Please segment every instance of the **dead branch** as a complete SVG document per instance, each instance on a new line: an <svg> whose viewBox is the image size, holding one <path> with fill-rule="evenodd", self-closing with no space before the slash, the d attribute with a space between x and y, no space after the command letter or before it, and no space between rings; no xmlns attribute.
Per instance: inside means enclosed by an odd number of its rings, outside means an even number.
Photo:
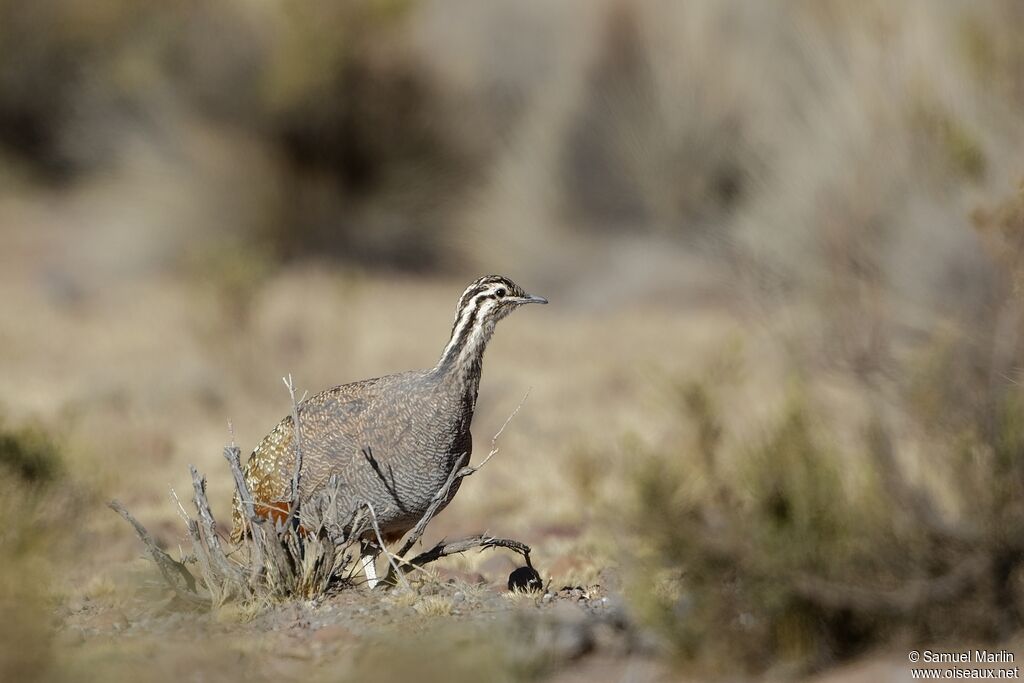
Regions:
<svg viewBox="0 0 1024 683"><path fill-rule="evenodd" d="M396 575L401 583L403 588L411 591L411 587L405 577L403 572L400 571L393 555L387 548L380 530L374 510L371 503L367 502L364 504L369 513L371 522L380 548L387 558L390 565L388 576Z"/></svg>
<svg viewBox="0 0 1024 683"><path fill-rule="evenodd" d="M429 563L448 556L465 552L474 548L484 549L498 547L507 548L523 556L526 565L532 568L530 557L531 548L525 544L515 540L492 537L486 534L483 534L452 542L441 541L433 547L408 561L409 566L421 567Z"/></svg>
<svg viewBox="0 0 1024 683"><path fill-rule="evenodd" d="M133 526L137 534L150 553L161 574L177 595L190 604L201 605L209 605L209 597L205 598L196 592L196 586L194 577L182 563L175 560L165 551L158 546L146 528L132 516L118 500L112 500L107 505Z"/></svg>
<svg viewBox="0 0 1024 683"><path fill-rule="evenodd" d="M198 513L198 520L190 522L189 530L192 537L197 558L204 573L207 585L217 605L237 595L242 597L248 594L248 586L239 567L231 562L223 550L206 494L206 479L190 464L189 468L192 476L194 496L193 501Z"/></svg>
<svg viewBox="0 0 1024 683"><path fill-rule="evenodd" d="M295 462L291 482L291 504L283 525L286 528L290 526L297 512L299 505L299 487L302 463L302 448L301 444L302 438L298 403L296 399L294 383L290 373L281 379L287 388L290 396L294 438L293 438Z"/></svg>
<svg viewBox="0 0 1024 683"><path fill-rule="evenodd" d="M210 557L216 564L218 569L227 575L236 576L240 580L241 576L237 574L237 569L228 559L222 548L216 526L216 522L210 509L206 494L206 480L195 467L190 465L189 469L192 476L194 496L194 501L199 517L199 528L210 551Z"/></svg>
<svg viewBox="0 0 1024 683"><path fill-rule="evenodd" d="M248 490L242 470L240 460L240 449L234 444L234 436L232 431L232 443L224 449L223 454L229 465L235 485L236 494L242 509L243 525L248 529L250 534L256 534L255 527L260 526L263 520L256 514L252 497ZM249 576L250 583L257 581L264 571L264 555L261 544L254 542L251 546ZM263 534L261 528L259 533Z"/></svg>

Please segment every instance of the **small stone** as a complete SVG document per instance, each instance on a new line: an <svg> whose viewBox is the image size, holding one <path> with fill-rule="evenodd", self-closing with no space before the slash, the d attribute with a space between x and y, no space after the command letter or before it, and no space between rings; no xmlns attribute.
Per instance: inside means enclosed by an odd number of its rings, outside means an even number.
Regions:
<svg viewBox="0 0 1024 683"><path fill-rule="evenodd" d="M542 603L546 604L550 603L553 599L554 595L549 592L543 595L542 599Z"/></svg>
<svg viewBox="0 0 1024 683"><path fill-rule="evenodd" d="M461 603L466 600L466 596L464 592L460 591L457 591L453 594L452 599L453 603Z"/></svg>

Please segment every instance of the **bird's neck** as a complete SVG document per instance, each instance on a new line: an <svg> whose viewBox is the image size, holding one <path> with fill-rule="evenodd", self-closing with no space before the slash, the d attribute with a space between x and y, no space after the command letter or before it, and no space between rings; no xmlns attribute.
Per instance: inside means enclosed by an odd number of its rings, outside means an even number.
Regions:
<svg viewBox="0 0 1024 683"><path fill-rule="evenodd" d="M434 371L439 377L461 392L471 396L474 404L479 384L484 353L495 327L495 321L476 321L470 315L456 322L451 337L442 354Z"/></svg>

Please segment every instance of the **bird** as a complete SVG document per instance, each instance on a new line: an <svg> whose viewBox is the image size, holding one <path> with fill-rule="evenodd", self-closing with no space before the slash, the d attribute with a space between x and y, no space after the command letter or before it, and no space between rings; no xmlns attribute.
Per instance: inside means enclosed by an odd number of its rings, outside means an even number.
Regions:
<svg viewBox="0 0 1024 683"><path fill-rule="evenodd" d="M324 488L333 475L339 486L337 497L340 511L350 514L366 504L371 507L385 545L398 541L417 523L454 470L468 464L472 450L471 425L478 397L484 352L498 322L524 304L547 304L549 300L528 293L506 276L488 275L473 281L460 296L450 336L435 366L335 386L296 404L301 452L298 493L299 504ZM295 456L295 425L292 415L286 416L255 446L242 472L257 514L280 523L291 509ZM378 582L374 563L381 550L370 530L361 541L360 565L371 590ZM232 540L239 543L247 532L238 493L234 495ZM458 491L460 479L456 479L438 511L448 504Z"/></svg>

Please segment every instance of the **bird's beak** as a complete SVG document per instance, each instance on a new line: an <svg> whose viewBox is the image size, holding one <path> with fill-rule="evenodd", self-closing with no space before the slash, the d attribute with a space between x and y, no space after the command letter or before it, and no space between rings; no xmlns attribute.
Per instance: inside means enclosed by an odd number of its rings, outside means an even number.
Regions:
<svg viewBox="0 0 1024 683"><path fill-rule="evenodd" d="M531 295L527 295L519 298L519 303L524 304L530 303L545 304L549 303L547 299L543 297Z"/></svg>

